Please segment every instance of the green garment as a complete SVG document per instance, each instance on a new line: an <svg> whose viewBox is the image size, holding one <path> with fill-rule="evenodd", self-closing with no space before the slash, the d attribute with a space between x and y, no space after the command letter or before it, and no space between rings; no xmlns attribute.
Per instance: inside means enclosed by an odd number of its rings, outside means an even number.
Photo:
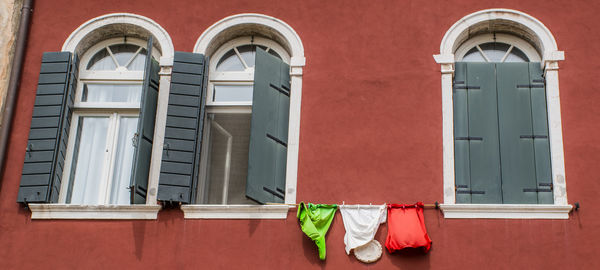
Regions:
<svg viewBox="0 0 600 270"><path fill-rule="evenodd" d="M299 220L302 231L310 238L314 241L318 248L319 253L319 257L321 260L325 260L326 254L325 236L329 228L337 210L337 204L330 205L324 204L314 204L301 202L299 205L297 216Z"/></svg>

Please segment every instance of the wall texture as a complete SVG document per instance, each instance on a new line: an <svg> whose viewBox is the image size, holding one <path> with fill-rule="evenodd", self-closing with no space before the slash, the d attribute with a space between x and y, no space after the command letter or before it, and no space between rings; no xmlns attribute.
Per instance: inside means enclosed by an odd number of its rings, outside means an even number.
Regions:
<svg viewBox="0 0 600 270"><path fill-rule="evenodd" d="M600 156L599 99L600 36L595 31L600 2L579 0L569 1L490 0L404 1L315 1L191 1L93 1L36 1L5 173L2 177L0 195L0 263L5 269L60 268L241 269L512 269L516 268L551 269L600 269L600 259L597 255L600 236L600 184L597 167ZM442 128L440 71L431 55L439 53L439 45L446 30L463 16L479 10L498 7L515 9L530 14L544 23L556 37L559 49L565 51L566 60L561 62L560 83L568 198L570 203L579 201L583 207L567 220L448 220L435 210L425 210L425 222L434 245L427 255L414 250L395 254L385 253L376 264L364 265L344 252L342 219L338 212L327 237L327 261L319 262L315 246L299 229L293 210L286 220L184 220L182 212L174 208L161 211L157 220L135 221L30 220L30 212L15 202L22 168L41 58L43 51L58 51L71 32L90 18L113 12L131 12L154 19L170 33L177 51L191 51L199 35L214 22L233 14L255 12L277 17L292 26L303 40L307 63L304 67L298 184L298 201L330 203L405 203L442 201ZM382 244L385 240L387 229L383 224L376 237Z"/></svg>
<svg viewBox="0 0 600 270"><path fill-rule="evenodd" d="M16 40L16 32L18 31L19 23L19 17L21 12L22 0L0 0L0 120L4 111L4 105L11 69L12 62L14 51L14 44Z"/></svg>

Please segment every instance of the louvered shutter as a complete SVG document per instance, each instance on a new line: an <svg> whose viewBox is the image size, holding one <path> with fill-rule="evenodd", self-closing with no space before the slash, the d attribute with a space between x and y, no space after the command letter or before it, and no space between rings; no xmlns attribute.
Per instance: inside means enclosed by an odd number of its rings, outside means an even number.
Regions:
<svg viewBox="0 0 600 270"><path fill-rule="evenodd" d="M493 63L466 63L465 75L460 74L457 68L457 78L465 77L465 85L455 85L455 95L458 99L455 104L455 110L462 114L457 117L458 125L455 129L455 149L460 149L456 152L464 158L454 165L459 167L454 168L460 173L461 181L456 188L457 202L468 202L469 198L471 203L502 203L499 143L498 135L497 102L495 67ZM456 106L462 106L458 110ZM465 123L465 115L468 118ZM471 178L467 182L466 177ZM468 164L465 163L468 158Z"/></svg>
<svg viewBox="0 0 600 270"><path fill-rule="evenodd" d="M248 169L246 189L246 196L260 203L273 202L283 202L285 194L285 180L287 156L287 144L290 92L289 66L280 59L273 56L258 47L256 53L250 139Z"/></svg>
<svg viewBox="0 0 600 270"><path fill-rule="evenodd" d="M32 119L17 202L30 203L57 203L61 184L72 111L74 90L77 82L77 57L72 57L71 52L48 52L43 55Z"/></svg>
<svg viewBox="0 0 600 270"><path fill-rule="evenodd" d="M132 174L130 183L131 199L132 204L145 204L148 186L148 178L150 167L155 121L158 96L159 76L160 67L158 62L152 58L153 37L149 37L147 48L146 62L144 72L144 77L137 131L134 138L134 142L135 150L133 158Z"/></svg>
<svg viewBox="0 0 600 270"><path fill-rule="evenodd" d="M200 156L205 100L204 96L207 79L207 67L204 55L184 52L175 52L169 98L165 135L158 194L158 200L165 201L187 203L193 203L197 182Z"/></svg>

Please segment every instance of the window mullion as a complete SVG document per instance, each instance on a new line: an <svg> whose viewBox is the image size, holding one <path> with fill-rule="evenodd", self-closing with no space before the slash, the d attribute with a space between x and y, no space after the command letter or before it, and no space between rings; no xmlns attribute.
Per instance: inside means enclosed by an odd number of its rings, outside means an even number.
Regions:
<svg viewBox="0 0 600 270"><path fill-rule="evenodd" d="M479 45L476 45L476 47L481 54L484 58L486 61L487 62L491 62L489 58L486 55Z"/></svg>
<svg viewBox="0 0 600 270"><path fill-rule="evenodd" d="M117 68L120 67L120 66L116 58L112 52L109 46L106 47L106 48L109 53L109 56L110 54L112 60L114 61L115 65Z"/></svg>
<svg viewBox="0 0 600 270"><path fill-rule="evenodd" d="M142 47L139 47L138 49L128 61L124 66L126 68L130 67L129 66L137 56L142 49Z"/></svg>
<svg viewBox="0 0 600 270"><path fill-rule="evenodd" d="M101 193L100 194L100 198L104 198L103 204L108 204L110 201L110 190L112 185L113 177L114 162L116 153L115 148L117 143L116 141L118 138L118 127L119 123L118 118L118 114L114 111L110 116L110 122L107 139L107 147L105 155L105 165L103 171L104 176L102 177L103 181L99 189Z"/></svg>
<svg viewBox="0 0 600 270"><path fill-rule="evenodd" d="M512 50L514 46L515 45L510 45L509 49L507 51L500 61L500 62L504 62Z"/></svg>

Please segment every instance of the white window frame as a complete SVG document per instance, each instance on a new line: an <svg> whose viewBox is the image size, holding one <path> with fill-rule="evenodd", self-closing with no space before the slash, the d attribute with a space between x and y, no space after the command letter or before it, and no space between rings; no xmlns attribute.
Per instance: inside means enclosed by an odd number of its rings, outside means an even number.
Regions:
<svg viewBox="0 0 600 270"><path fill-rule="evenodd" d="M63 44L62 51L75 52L81 51L94 35L99 29L113 28L120 29L124 25L130 25L146 30L155 38L155 43L160 46L159 62L161 67L160 76L159 93L151 162L149 175L147 200L145 205L83 205L57 204L29 204L33 219L156 219L158 212L162 207L156 201L164 135L170 83L174 52L174 48L171 38L164 28L151 19L140 15L128 13L111 13L88 20L75 29ZM102 72L98 72L97 78L104 78Z"/></svg>
<svg viewBox="0 0 600 270"><path fill-rule="evenodd" d="M457 62L462 60L467 53L474 47L485 43L494 42L504 43L515 47L519 49L529 58L529 62L541 62L541 59L535 48L530 44L522 39L508 34L496 33L498 34L484 34L478 35L469 39L462 44L457 49L454 54Z"/></svg>
<svg viewBox="0 0 600 270"><path fill-rule="evenodd" d="M212 90L215 85L247 85L252 86L254 82L254 67L246 67L244 71L216 71L217 65L227 52L240 46L247 45L259 45L266 46L269 50L273 50L280 56L285 63L289 63L290 57L283 47L274 41L269 39L253 36L246 36L233 39L225 43L210 57L209 70L209 79L206 96L206 112L204 122L202 142L208 145L211 137L211 123L222 129L221 132L227 132L218 123L208 119L209 114L252 114L252 101L226 102L213 101L213 92ZM207 181L209 181L207 172L208 166L209 147L202 147L200 162L200 174L198 178L198 183L196 201L204 192L204 187ZM227 191L229 176L225 172L225 176L223 189ZM223 191L223 201L227 199L226 191ZM226 172L229 168L226 164ZM228 155L232 149L229 148ZM241 60L242 58L238 55Z"/></svg>
<svg viewBox="0 0 600 270"><path fill-rule="evenodd" d="M568 219L572 207L567 201L560 106L558 76L558 61L564 60L564 52L558 51L556 42L550 31L539 21L531 16L518 11L507 9L487 9L470 14L459 20L446 32L440 47L440 54L434 55L436 62L441 65L442 103L443 127L443 185L444 203L440 206L446 218L489 218L512 219ZM454 147L452 85L455 59L462 59L466 49L456 50L465 42L480 42L476 39L464 41L465 36L468 36L469 30L476 25L495 20L508 21L529 32L533 33L539 47L536 51L542 55L541 64L545 74L547 99L548 120L552 173L554 204L456 204L455 193Z"/></svg>
<svg viewBox="0 0 600 270"><path fill-rule="evenodd" d="M268 28L280 35L285 44L281 44L290 57L289 61L283 60L290 64L290 70L291 88L288 139L286 174L286 184L284 204L272 205L184 205L180 206L184 213L184 218L194 218L213 219L217 218L236 219L286 219L289 210L295 207L296 199L299 132L300 118L300 107L302 91L302 70L305 64L304 51L300 38L294 30L284 22L276 18L260 14L239 14L225 18L208 28L199 38L194 48L195 53L207 54L209 47L219 40L219 35L230 28L257 25ZM220 111L227 110L234 112L238 111L235 107L223 105ZM207 112L216 110L216 108L207 108ZM216 50L212 55L218 55ZM219 47L225 50L224 46ZM281 58L285 56L280 54Z"/></svg>

